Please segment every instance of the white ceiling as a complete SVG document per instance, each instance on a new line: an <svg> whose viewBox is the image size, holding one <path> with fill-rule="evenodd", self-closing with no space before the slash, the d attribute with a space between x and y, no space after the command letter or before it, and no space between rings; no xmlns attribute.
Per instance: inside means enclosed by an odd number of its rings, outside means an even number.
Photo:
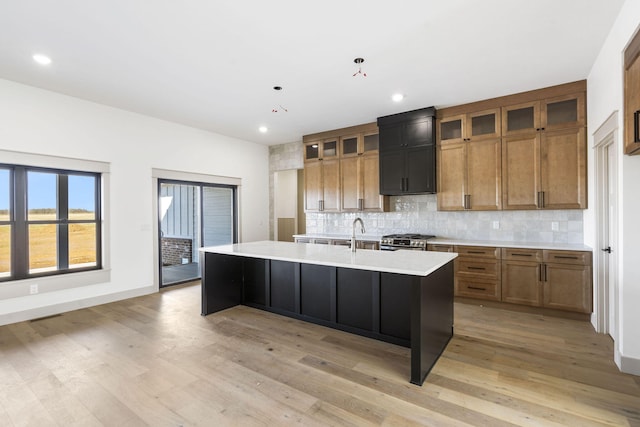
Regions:
<svg viewBox="0 0 640 427"><path fill-rule="evenodd" d="M270 145L302 140L301 135L374 121L376 117L429 106L444 107L586 78L624 0L339 0L308 1L296 0L180 0L0 0L0 78L14 81L247 140ZM31 59L34 52L49 55L54 63L43 68ZM355 57L365 58L362 68L367 76L355 76ZM394 103L389 97L396 91L407 95L401 103ZM266 135L258 132L260 124L270 128ZM271 89L277 84L284 88L280 93Z"/></svg>

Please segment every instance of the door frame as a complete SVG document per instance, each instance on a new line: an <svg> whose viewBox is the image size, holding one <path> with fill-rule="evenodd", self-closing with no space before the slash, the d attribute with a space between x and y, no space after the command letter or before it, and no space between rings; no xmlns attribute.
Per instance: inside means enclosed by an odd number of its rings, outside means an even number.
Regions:
<svg viewBox="0 0 640 427"><path fill-rule="evenodd" d="M619 245L618 225L619 215L618 160L620 147L618 111L614 111L608 118L594 133L595 198L596 202L595 216L596 232L596 246L594 250L594 261L595 265L594 310L592 317L592 322L597 332L610 334L615 344L616 359L619 359L618 337L619 331L619 294L618 283L619 261L618 253ZM609 245L612 249L612 253L607 254L601 250ZM609 152L613 152L613 164L609 165ZM613 206L612 213L609 212L609 205ZM608 194L611 187L614 191ZM613 284L609 279L613 276Z"/></svg>
<svg viewBox="0 0 640 427"><path fill-rule="evenodd" d="M153 246L153 285L156 292L160 290L161 284L160 270L161 266L159 245L160 239L160 229L161 225L159 215L159 180L183 182L190 184L208 184L235 187L235 215L234 219L235 229L235 241L242 241L242 231L240 218L241 204L242 178L202 174L189 172L152 168L151 192L152 196L152 225L147 226L145 225L141 226L141 230L145 231L150 227L152 234Z"/></svg>

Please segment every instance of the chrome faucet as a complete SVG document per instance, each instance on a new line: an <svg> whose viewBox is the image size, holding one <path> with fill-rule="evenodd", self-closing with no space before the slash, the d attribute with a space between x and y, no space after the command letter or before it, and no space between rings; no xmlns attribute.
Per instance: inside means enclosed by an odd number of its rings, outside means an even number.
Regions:
<svg viewBox="0 0 640 427"><path fill-rule="evenodd" d="M362 235L363 234L365 233L365 227L363 222L361 218L357 217L353 222L352 232L351 243L351 252L356 252L356 233L355 229L357 221L358 222L360 222Z"/></svg>

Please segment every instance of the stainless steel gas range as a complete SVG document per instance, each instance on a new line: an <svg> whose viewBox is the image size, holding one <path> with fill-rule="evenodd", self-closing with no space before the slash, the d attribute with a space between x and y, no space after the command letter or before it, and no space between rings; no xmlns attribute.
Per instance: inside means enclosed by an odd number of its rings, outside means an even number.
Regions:
<svg viewBox="0 0 640 427"><path fill-rule="evenodd" d="M395 234L382 236L380 243L380 250L394 251L397 250L412 250L427 251L427 240L436 237L432 235L414 234L410 233L408 234Z"/></svg>

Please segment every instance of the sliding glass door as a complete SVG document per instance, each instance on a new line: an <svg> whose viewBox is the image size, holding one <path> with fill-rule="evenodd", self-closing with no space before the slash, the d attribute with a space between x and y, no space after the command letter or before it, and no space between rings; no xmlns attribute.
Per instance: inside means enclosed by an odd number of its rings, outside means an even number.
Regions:
<svg viewBox="0 0 640 427"><path fill-rule="evenodd" d="M197 250L201 247L237 243L236 187L201 183L160 180L158 201L160 236L160 284L164 286L200 279L199 255Z"/></svg>

